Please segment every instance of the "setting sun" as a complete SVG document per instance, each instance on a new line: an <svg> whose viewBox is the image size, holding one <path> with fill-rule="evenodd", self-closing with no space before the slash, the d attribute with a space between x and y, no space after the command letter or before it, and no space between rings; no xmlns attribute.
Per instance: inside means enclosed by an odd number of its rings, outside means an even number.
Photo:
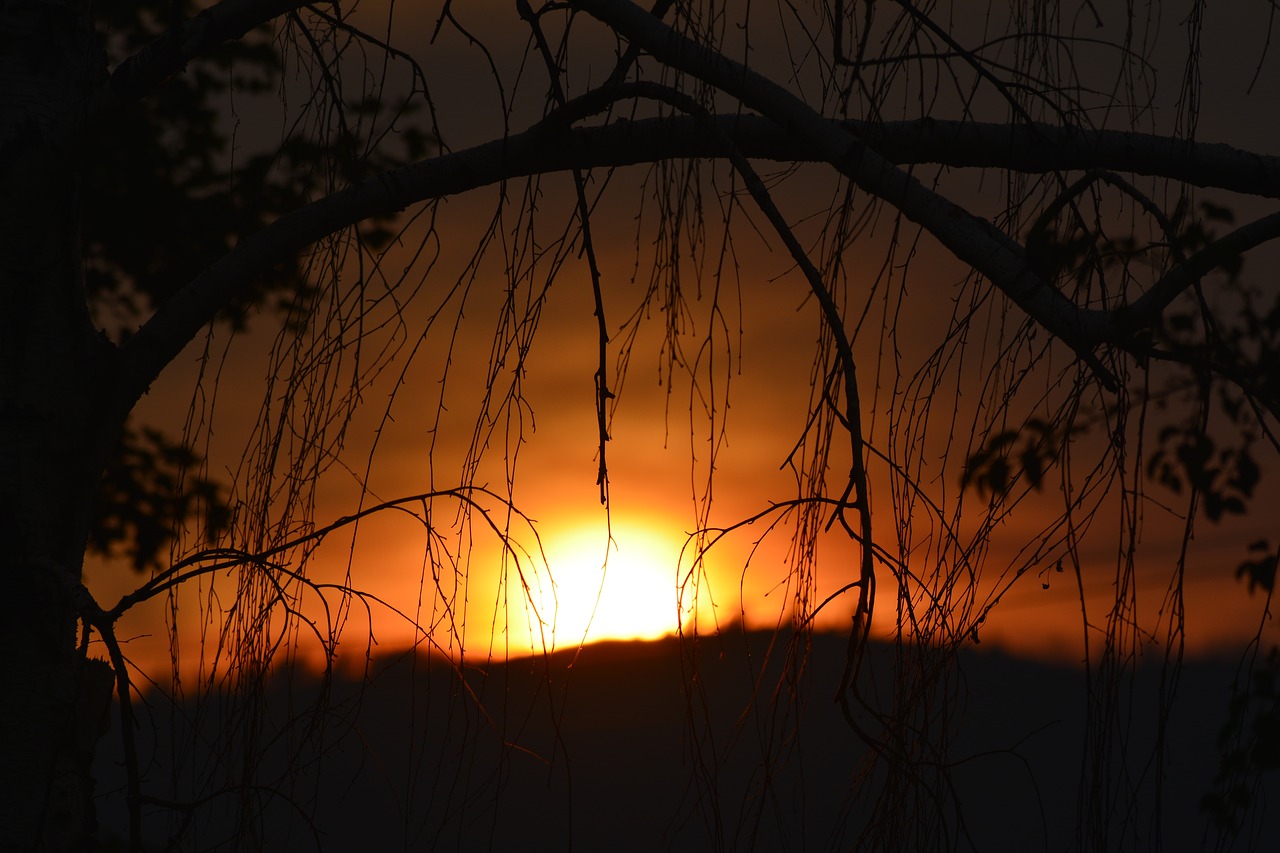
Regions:
<svg viewBox="0 0 1280 853"><path fill-rule="evenodd" d="M684 536L677 531L634 523L613 523L611 542L605 525L583 525L548 535L543 544L551 579L537 595L539 611L548 630L554 629L555 646L608 639L654 639L675 632L678 626L677 588Z"/></svg>

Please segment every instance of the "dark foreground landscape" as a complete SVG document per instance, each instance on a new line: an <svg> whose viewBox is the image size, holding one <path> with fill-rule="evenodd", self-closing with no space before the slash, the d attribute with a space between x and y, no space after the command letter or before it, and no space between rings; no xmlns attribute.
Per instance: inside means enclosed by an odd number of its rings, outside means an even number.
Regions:
<svg viewBox="0 0 1280 853"><path fill-rule="evenodd" d="M592 645L579 652L466 669L465 685L443 661L404 655L374 662L369 679L336 677L328 684L298 672L274 675L261 695L184 704L175 723L159 694L151 694L138 724L147 849L161 849L180 831L179 850L829 850L855 847L867 815L865 800L850 797L866 756L831 697L843 660L843 637L814 636L804 707L791 705L787 681L778 679L786 644L770 646L771 635L728 633L683 649L677 640ZM1093 847L1077 835L1085 735L1085 681L1078 670L1015 659L998 652L973 652L951 676L951 699L939 694L936 709L951 714L954 733L947 753L953 784L933 836L960 850L1070 850ZM1218 735L1226 716L1235 665L1201 662L1184 665L1163 767L1150 761L1150 747L1161 730L1154 700L1160 677L1156 666L1139 666L1131 695L1116 710L1110 773L1089 793L1119 805L1134 788L1150 792L1157 773L1166 781L1161 809L1147 796L1111 815L1113 849L1212 850L1217 835L1200 800L1211 790L1220 759ZM117 843L128 834L118 717L97 768L101 836ZM1259 805L1231 849L1280 851L1280 811L1266 807L1280 787L1266 776L1253 801ZM893 651L882 647L871 654L872 668L885 671Z"/></svg>

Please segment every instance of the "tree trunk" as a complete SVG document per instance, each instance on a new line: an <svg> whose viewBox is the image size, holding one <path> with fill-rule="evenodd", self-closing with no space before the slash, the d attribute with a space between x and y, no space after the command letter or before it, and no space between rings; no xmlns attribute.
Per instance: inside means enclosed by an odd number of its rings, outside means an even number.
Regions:
<svg viewBox="0 0 1280 853"><path fill-rule="evenodd" d="M105 73L87 15L88 5L70 0L25 0L0 5L0 531L2 586L0 625L4 688L0 710L0 850L82 850L93 824L89 766L98 737L101 706L104 664L87 665L77 650L80 574L105 425L109 419L99 406L109 345L99 339L90 323L81 280L76 198L80 120L87 85ZM81 688L96 681L96 692Z"/></svg>

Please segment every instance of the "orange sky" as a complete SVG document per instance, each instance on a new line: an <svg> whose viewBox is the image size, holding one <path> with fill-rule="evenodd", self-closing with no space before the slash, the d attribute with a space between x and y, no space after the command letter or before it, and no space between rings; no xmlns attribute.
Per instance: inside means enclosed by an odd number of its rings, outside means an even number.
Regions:
<svg viewBox="0 0 1280 853"><path fill-rule="evenodd" d="M495 537L478 531L474 549L458 573L431 578L422 524L401 512L363 522L355 547L345 533L332 536L314 558L312 578L339 581L345 577L412 619L406 621L379 604L371 604L373 636L384 650L424 638L411 623L428 626L439 647L483 656L575 645L583 639L654 636L676 628L678 582L693 569L685 546L708 475L710 426L700 402L709 394L728 425L715 461L712 526L733 524L795 494L790 475L779 468L804 425L817 314L785 254L744 226L735 245L738 277L723 280L722 317L712 315L706 301L690 303L682 342L700 380L696 393L679 370L668 388L661 355L661 315L651 318L636 344L608 446L613 522L618 550L602 574L606 521L597 497L593 389L595 327L585 263L571 256L550 293L521 383L527 405L521 442L497 433L475 481L503 493L513 459L516 466L514 500L535 525L543 551L522 523L513 530L529 559L502 568ZM375 433L380 439L367 482L381 500L456 485L474 425L504 286L503 247L522 239L521 224L510 214L477 277L463 319L454 323L458 303L444 298L494 207L494 192L484 191L441 207L439 262L429 277L413 258L417 229L383 266L382 274L395 278L407 266L406 286L423 288L405 310L403 328L392 323L369 338L360 370L383 363L381 378L362 391L363 407L352 421L341 463L330 468L317 493L315 519L320 524L353 511L360 496L344 466L363 473ZM873 299L870 325L858 343L864 412L873 444L884 450L891 436L895 380L917 371L947 325L961 273L926 238L918 249L892 346L881 346L880 315L893 300ZM796 587L786 568L787 531L766 532L764 520L731 535L708 554L697 606L699 626L745 622L762 627L788 620ZM1199 525L1186 587L1189 649L1203 652L1251 635L1264 602L1231 576L1245 544L1268 533L1265 494L1251 517L1228 526ZM980 640L1023 652L1079 661L1082 647L1080 595L1071 572L1057 574L1051 561L1019 579L981 628ZM270 365L271 317L262 317L223 361L213 410L211 380L229 335L218 330L198 409L215 415L210 444L211 474L227 482L259 412ZM616 179L623 187L595 221L612 329L637 306L651 251L645 230L637 256L634 192L626 187L644 173L633 169ZM945 419L971 420L975 383L998 366L992 353L974 350L973 360L946 377L956 401L937 401L924 448L926 487L955 497L963 444L943 467L934 454L951 433ZM1171 515L1147 509L1137 606L1146 624L1157 625L1182 528ZM1106 504L1082 553L1088 618L1098 625L1112 594L1118 533L1114 502ZM996 531L973 604L978 607L1005 584L1000 577L1044 521L1048 498L1035 498ZM197 342L142 402L141 419L179 430L189 408L203 342ZM177 629L188 661L201 636L209 643L235 579L221 576L181 594ZM857 549L833 535L824 539L817 572L803 592L815 604L855 578ZM167 659L163 603L157 599L122 621L121 636L142 636L126 648L139 659ZM820 180L792 182L780 198L794 219L826 209L830 192ZM566 180L548 180L538 237L545 248L561 235ZM138 580L125 569L89 564L89 585L104 605ZM896 587L882 566L875 632L885 637L894 629ZM883 258L883 226L859 248L868 288ZM814 626L840 631L847 625L853 601L837 600L819 615ZM363 654L367 616L354 606L343 648ZM439 93L441 109L483 96L460 88ZM873 496L887 510L884 466L872 463ZM443 304L449 309L409 359L427 317ZM480 123L459 126L454 144L478 141ZM1227 111L1215 124L1230 139L1243 127ZM893 543L892 515L877 513L877 535ZM711 194L707 195L708 243L718 240ZM385 302L372 307L374 320L395 321ZM700 281L705 298L715 281L705 268ZM386 345L400 347L394 360L378 361ZM709 331L715 346L699 355L698 343ZM1004 201L998 192L980 203L998 208ZM349 380L343 366L324 382ZM690 295L698 274L684 270ZM1273 470L1263 485L1277 491ZM1256 126L1238 144L1258 138ZM927 547L912 559L931 560Z"/></svg>
<svg viewBox="0 0 1280 853"><path fill-rule="evenodd" d="M595 342L588 281L581 269L569 268L554 285L526 365L524 442L495 437L476 482L503 493L510 461L516 459L514 501L537 526L513 525L522 560L503 569L496 537L480 529L457 572L431 578L422 523L400 512L362 521L354 549L346 533L334 534L317 553L310 568L312 579L340 582L350 566L352 585L379 598L369 609L379 650L425 639L412 622L430 628L431 641L443 650L487 657L574 646L582 640L658 636L676 628L678 587L693 567L686 535L695 529L695 498L705 487L708 447L705 418L690 419L690 385L678 372L668 397L659 350L660 316L637 342L608 447L616 552L602 573L606 518L598 500L592 381ZM712 526L733 524L795 494L790 475L779 468L803 424L808 398L808 367L816 326L815 313L784 257L743 241L740 343L737 316L729 317L734 357L713 371L722 409L727 379L728 430L716 461ZM362 472L374 432L382 430L369 477L370 491L382 500L456 485L473 426L503 281L500 269L485 268L462 323L433 454L426 449L439 399L444 345L427 339L382 420L405 355L364 393L365 406L350 428L343 464ZM755 628L787 623L798 586L786 568L786 525L765 537L765 520L736 532L710 550L697 588L700 631L744 619ZM1262 603L1231 576L1261 519L1255 516L1224 531L1201 523L1187 589L1189 650L1195 652L1243 640L1259 621ZM1081 606L1073 575L1050 571L1024 574L983 625L978 638L1016 651L1075 661L1081 658ZM231 469L259 409L269 342L265 317L250 335L237 341L219 379L211 455L214 475ZM1146 624L1153 626L1171 573L1181 526L1151 511L1146 523L1138 602ZM985 602L1055 503L1038 495L997 530L972 606ZM1101 625L1113 588L1117 535L1113 509L1102 513L1082 551L1090 620ZM208 578L179 597L178 625L184 656L216 635L217 610L225 611L235 579L220 575L216 602ZM143 418L179 426L188 406L198 352L194 346L143 403ZM624 229L602 254L611 315L619 324L635 305L634 250ZM811 607L856 577L857 549L835 533L824 538L817 575L806 582ZM128 645L138 659L167 659L163 602L156 600L122 622L123 636L152 635ZM351 477L335 465L322 481L314 518L323 524L353 511L360 497ZM926 253L914 278L927 308L956 275ZM90 565L90 586L105 602L137 579L124 570ZM894 629L896 586L882 565L875 634L888 637ZM365 609L349 610L342 652L364 655L368 625ZM819 629L844 630L852 610L851 599L832 602L813 622ZM445 209L462 224L478 221L490 202L482 196L449 202ZM925 486L955 490L962 453ZM689 342L707 328L706 307L692 304ZM892 516L884 510L875 517L882 544L893 545ZM886 508L884 467L872 463L873 495ZM439 301L429 291L407 314L421 317ZM883 410L869 428L883 450L887 420ZM451 276L441 268L427 284L437 295ZM868 378L864 412L876 405ZM867 376L874 377L875 351L867 352ZM911 328L926 339L926 318ZM924 357L922 351L903 355L903 364ZM448 541L456 557L468 544ZM308 616L323 614L312 596ZM439 518L454 521L447 501ZM694 587L686 586L685 619Z"/></svg>

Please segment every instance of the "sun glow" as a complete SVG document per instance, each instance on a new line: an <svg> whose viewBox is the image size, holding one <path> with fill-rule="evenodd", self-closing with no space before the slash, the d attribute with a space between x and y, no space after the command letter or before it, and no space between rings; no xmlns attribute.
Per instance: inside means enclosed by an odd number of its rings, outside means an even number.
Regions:
<svg viewBox="0 0 1280 853"><path fill-rule="evenodd" d="M555 646L610 639L655 639L675 632L680 624L678 587L681 577L681 551L685 543L684 536L659 527L632 523L613 523L611 542L604 526L579 526L544 538L544 551L551 580L537 592L538 610L549 636L553 630Z"/></svg>

